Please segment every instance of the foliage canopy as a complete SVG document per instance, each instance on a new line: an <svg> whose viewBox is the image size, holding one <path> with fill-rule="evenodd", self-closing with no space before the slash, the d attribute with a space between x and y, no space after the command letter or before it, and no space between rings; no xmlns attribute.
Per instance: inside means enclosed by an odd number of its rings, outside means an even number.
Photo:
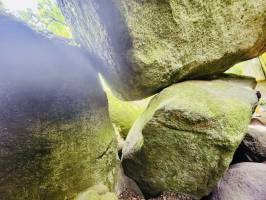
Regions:
<svg viewBox="0 0 266 200"><path fill-rule="evenodd" d="M49 31L56 35L63 37L70 38L72 37L71 32L69 28L66 24L63 16L55 1L53 0L36 0L38 1L37 6L37 11L36 13L31 9L30 8L25 11L21 11L19 12L19 16L24 20L28 22L28 23L41 31Z"/></svg>

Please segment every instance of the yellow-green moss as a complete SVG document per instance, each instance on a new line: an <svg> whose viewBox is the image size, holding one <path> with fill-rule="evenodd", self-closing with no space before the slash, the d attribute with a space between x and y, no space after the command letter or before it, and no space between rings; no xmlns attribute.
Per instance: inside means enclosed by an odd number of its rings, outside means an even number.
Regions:
<svg viewBox="0 0 266 200"><path fill-rule="evenodd" d="M28 199L43 199L56 200L73 199L79 193L94 185L101 184L105 184L111 191L115 191L116 178L118 162L116 156L116 142L113 129L110 122L106 117L106 107L94 113L89 113L85 116L64 123L60 122L53 123L42 121L37 121L27 130L33 133L29 153L25 152L22 154L23 158L18 159L18 165L23 165L20 170L24 170L23 175L20 180L13 181L19 183L20 187L13 191L13 199L19 199L23 200ZM30 157L33 150L40 151L39 155L35 154ZM28 171L33 169L36 167L35 171ZM20 177L13 177L14 179Z"/></svg>
<svg viewBox="0 0 266 200"><path fill-rule="evenodd" d="M130 129L138 117L142 114L146 107L150 99L151 98L147 98L139 101L125 101L121 100L115 96L112 92L110 88L102 76L100 76L101 81L103 88L107 95L109 113L111 121L117 127L119 132L123 138L127 138L126 137Z"/></svg>
<svg viewBox="0 0 266 200"><path fill-rule="evenodd" d="M116 194L114 193L109 192L107 187L101 184L100 185L96 185L90 188L84 192L78 195L76 199L74 200L117 200Z"/></svg>

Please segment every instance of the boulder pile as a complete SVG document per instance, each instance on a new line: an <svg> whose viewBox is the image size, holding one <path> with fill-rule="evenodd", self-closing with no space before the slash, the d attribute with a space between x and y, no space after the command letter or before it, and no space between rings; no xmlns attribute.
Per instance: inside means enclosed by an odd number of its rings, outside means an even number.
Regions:
<svg viewBox="0 0 266 200"><path fill-rule="evenodd" d="M103 200L130 199L128 194L134 193L132 199L197 200L203 199L220 200L262 200L266 194L264 173L266 173L266 141L266 107L265 70L264 57L255 59L256 74L244 69L239 75L225 74L224 72L237 63L260 56L266 49L266 7L265 0L207 1L165 0L57 0L78 46L71 46L56 38L48 38L10 16L0 13L0 63L0 198L7 200ZM107 83L111 90L104 88L99 73ZM245 76L245 72L255 76L259 71L260 77L253 78ZM117 143L115 131L120 135Z"/></svg>
<svg viewBox="0 0 266 200"><path fill-rule="evenodd" d="M244 136L255 106L258 100L254 90L245 84L235 83L235 79L221 80L203 81L188 81L173 85L165 89L154 97L147 108L131 129L124 145L122 163L127 175L135 180L143 191L148 196L153 196L157 195L161 192L168 190L191 195L198 199L208 194L217 183L229 165L236 149L241 142Z"/></svg>
<svg viewBox="0 0 266 200"><path fill-rule="evenodd" d="M137 100L154 94L146 108L133 110L134 106L126 102L122 104L124 120L119 120L118 113L122 113L121 108L117 109L113 105L113 98L109 98L111 115L113 121L121 130L123 137L127 136L120 153L125 174L135 181L140 188L146 198L154 197L164 192L173 192L190 196L191 198L200 199L210 193L227 170L231 162L236 162L234 154L244 144L253 151L256 146L258 156L262 153L261 134L255 131L259 136L253 135L254 131L245 137L253 114L261 97L261 93L257 92L255 79L239 76L219 75L235 64L255 57L255 60L243 64L248 70L237 70L242 72L236 73L236 69L230 71L236 74L256 76L257 82L265 79L264 70L261 65L260 59L256 58L266 50L266 31L265 27L266 13L266 5L263 0L253 1L238 0L233 2L220 0L216 1L203 1L169 0L165 1L145 0L105 0L101 1L85 0L57 0L60 7L78 43L102 61L98 69L111 88L114 95L125 100ZM250 143L250 135L255 138ZM129 127L132 122L134 118L134 124ZM243 155L249 154L242 151ZM130 113L132 117L126 116Z"/></svg>

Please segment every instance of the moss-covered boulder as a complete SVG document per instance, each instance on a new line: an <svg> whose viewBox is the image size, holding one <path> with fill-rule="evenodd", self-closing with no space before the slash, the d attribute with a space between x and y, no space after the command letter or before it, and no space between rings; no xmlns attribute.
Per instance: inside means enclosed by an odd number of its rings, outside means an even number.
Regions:
<svg viewBox="0 0 266 200"><path fill-rule="evenodd" d="M153 94L165 87L184 79L189 79L224 71L237 62L255 57L266 50L266 31L265 27L266 13L266 7L265 0L220 0L210 1L202 0L196 1L184 0L62 0L57 0L77 41L96 55L103 61L101 70L112 87L126 99L136 99Z"/></svg>
<svg viewBox="0 0 266 200"><path fill-rule="evenodd" d="M230 164L234 152L243 138L248 125L251 118L254 107L258 100L254 90L245 83L242 85L239 79L202 81L188 81L173 85L165 89L153 98L147 108L131 129L124 145L122 163L126 174L137 182L140 187L147 196L152 196L164 191L172 191L187 194L197 199L209 193L216 184Z"/></svg>
<svg viewBox="0 0 266 200"><path fill-rule="evenodd" d="M79 193L96 184L104 184L112 191L115 186L116 167L117 163L116 154L116 145L113 128L108 116L107 98L102 89L96 73L92 68L90 62L80 49L68 45L57 39L48 39L30 29L24 24L4 15L0 15L0 45L1 49L0 58L0 195L0 199L11 200L57 200L74 199Z"/></svg>

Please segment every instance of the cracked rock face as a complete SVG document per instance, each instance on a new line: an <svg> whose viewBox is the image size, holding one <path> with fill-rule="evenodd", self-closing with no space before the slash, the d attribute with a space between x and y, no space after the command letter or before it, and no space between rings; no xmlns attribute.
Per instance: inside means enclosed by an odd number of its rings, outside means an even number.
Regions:
<svg viewBox="0 0 266 200"><path fill-rule="evenodd" d="M190 79L224 71L237 62L252 58L266 50L266 31L265 27L266 19L266 7L265 0L219 0L211 1L201 0L197 1L185 0L72 0L57 0L62 11L78 42L102 60L102 68L99 68L111 86L125 99L138 99L155 93L163 88L184 79Z"/></svg>
<svg viewBox="0 0 266 200"><path fill-rule="evenodd" d="M3 15L0 15L0 42L2 50L0 56L1 63L0 68L0 189L1 199L32 200L58 200L73 199L77 194L98 183L106 184L110 190L114 190L116 167L116 148L112 126L108 117L107 99L97 78L97 73L92 70L88 60L83 55L79 49L67 45L55 39L50 40L38 34L23 24Z"/></svg>
<svg viewBox="0 0 266 200"><path fill-rule="evenodd" d="M126 175L135 180L146 196L153 196L163 191L171 191L183 194L187 194L198 200L209 193L219 180L229 165L233 156L235 150L238 146L243 138L251 117L254 107L258 100L254 90L244 80L242 85L240 79L220 79L222 80L198 81L188 81L173 85L165 89L153 98L147 108L141 116L135 123L130 131L125 143L123 150L122 162Z"/></svg>

